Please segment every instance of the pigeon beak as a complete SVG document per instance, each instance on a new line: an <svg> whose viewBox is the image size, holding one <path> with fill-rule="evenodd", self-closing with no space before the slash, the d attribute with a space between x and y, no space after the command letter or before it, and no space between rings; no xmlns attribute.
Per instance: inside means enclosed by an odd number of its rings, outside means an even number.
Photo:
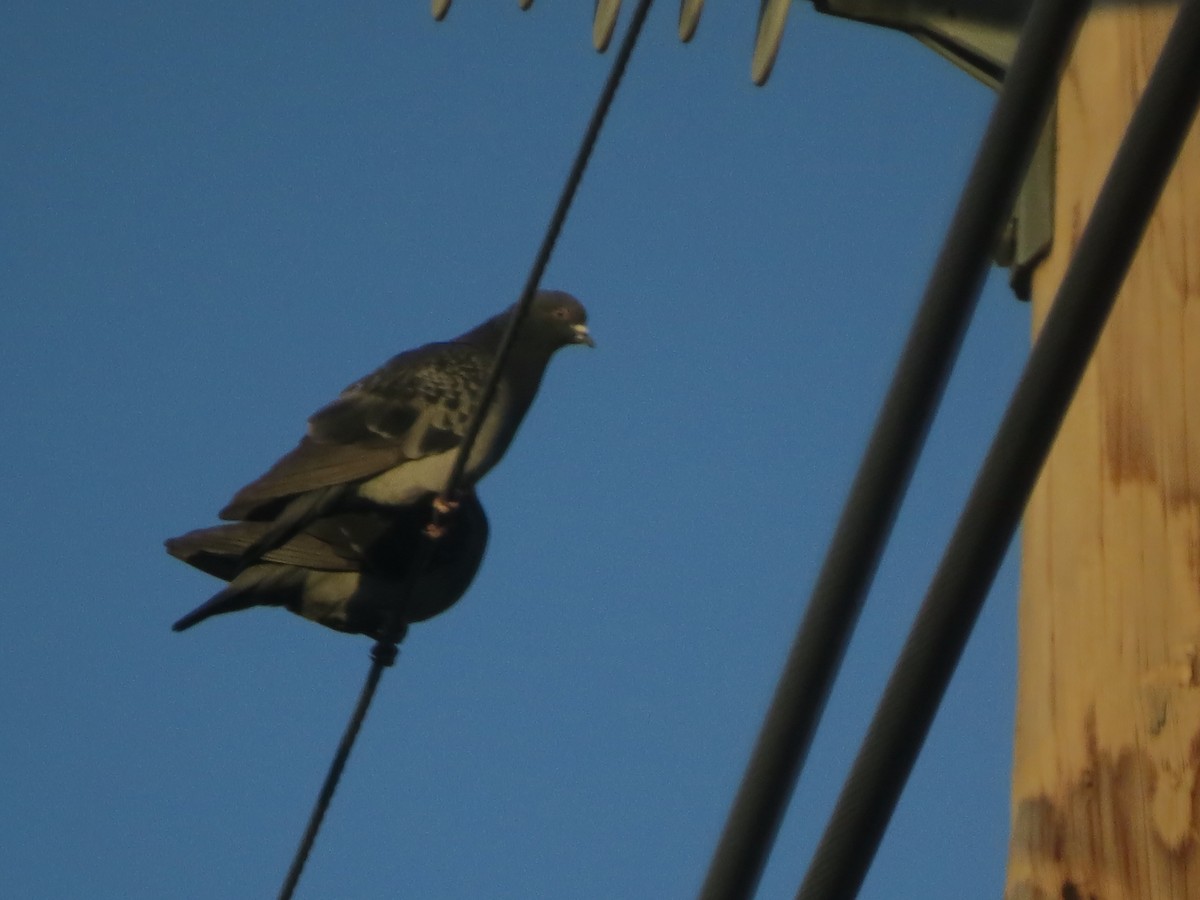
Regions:
<svg viewBox="0 0 1200 900"><path fill-rule="evenodd" d="M594 341L586 325L582 324L576 324L571 327L574 333L573 342L577 344L584 344L593 348L596 346Z"/></svg>

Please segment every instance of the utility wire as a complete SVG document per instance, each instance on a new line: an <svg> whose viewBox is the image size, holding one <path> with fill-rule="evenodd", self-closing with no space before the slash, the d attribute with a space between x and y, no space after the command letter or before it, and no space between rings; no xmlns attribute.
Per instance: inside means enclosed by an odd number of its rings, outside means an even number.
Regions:
<svg viewBox="0 0 1200 900"><path fill-rule="evenodd" d="M497 390L499 378L512 346L517 330L523 322L554 249L559 235L639 36L653 0L640 0L601 93L518 302L504 332L475 413L458 448L455 463L442 495L443 499L452 499L458 491L470 452L477 438L484 418ZM383 671L395 662L398 642L403 639L406 627L393 625L390 630L393 640L379 641L372 649L372 663L356 705L317 798L307 826L279 894L279 900L291 900L335 790L374 696ZM433 543L427 538L423 542L420 557L410 569L407 583L400 596L407 599L418 576L428 566ZM440 516L435 510L434 521Z"/></svg>
<svg viewBox="0 0 1200 900"><path fill-rule="evenodd" d="M517 330L524 320L551 255L601 130L645 21L653 0L641 0L635 9L627 31L589 123L578 152L526 282L520 299L503 335L476 413L469 425L459 450L455 465L449 478L444 496L449 497L461 479L471 449L481 428L484 417L498 387L499 374L507 358Z"/></svg>
<svg viewBox="0 0 1200 900"><path fill-rule="evenodd" d="M972 314L1003 225L1040 136L1061 67L1085 3L1081 0L1037 0L1030 12L1018 46L856 476L714 855L700 894L702 900L744 900L755 891L885 545Z"/></svg>
<svg viewBox="0 0 1200 900"><path fill-rule="evenodd" d="M372 664L356 705L319 794L305 831L279 893L280 900L291 900L339 780L373 697L384 668L393 664L396 654L396 644L377 643L372 649ZM391 658L386 657L388 648L391 652Z"/></svg>
<svg viewBox="0 0 1200 900"><path fill-rule="evenodd" d="M960 518L927 593L799 892L796 900L841 900L857 895L980 610L1099 337L1200 102L1200 0L1184 0L1136 110Z"/></svg>

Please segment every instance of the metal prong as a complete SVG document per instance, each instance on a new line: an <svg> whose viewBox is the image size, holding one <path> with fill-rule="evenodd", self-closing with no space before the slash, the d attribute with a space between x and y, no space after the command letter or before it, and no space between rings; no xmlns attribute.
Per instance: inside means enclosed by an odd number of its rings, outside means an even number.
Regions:
<svg viewBox="0 0 1200 900"><path fill-rule="evenodd" d="M679 20L679 39L685 43L690 42L697 28L703 8L704 0L681 0Z"/></svg>
<svg viewBox="0 0 1200 900"><path fill-rule="evenodd" d="M780 46L787 17L790 7L790 0L762 0L752 63L752 81L759 86L764 85L770 75Z"/></svg>
<svg viewBox="0 0 1200 900"><path fill-rule="evenodd" d="M620 8L621 0L596 0L594 12L594 18L592 38L595 49L602 53L606 50L613 34Z"/></svg>

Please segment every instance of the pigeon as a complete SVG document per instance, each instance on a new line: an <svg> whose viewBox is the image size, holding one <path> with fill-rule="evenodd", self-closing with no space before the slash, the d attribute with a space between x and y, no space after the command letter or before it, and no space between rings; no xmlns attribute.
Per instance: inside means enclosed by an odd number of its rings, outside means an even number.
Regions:
<svg viewBox="0 0 1200 900"><path fill-rule="evenodd" d="M464 492L443 537L432 542L427 560L421 547L423 526L429 519L433 493L411 505L390 510L368 509L320 517L286 543L265 553L260 561L241 569L241 554L271 524L266 522L240 522L196 530L165 542L168 553L211 575L231 583L226 588L173 624L174 631L183 631L212 616L259 606L282 606L303 617L342 632L365 634L380 641L401 638L408 624L426 620L450 608L469 587L482 561L489 531L488 520L474 492ZM425 565L414 578L413 566Z"/></svg>
<svg viewBox="0 0 1200 900"><path fill-rule="evenodd" d="M395 356L376 371L347 387L338 398L309 418L307 432L296 447L256 480L241 489L218 515L225 520L271 522L243 551L243 566L290 539L322 515L368 507L394 508L408 505L428 493L443 490L483 388L514 306L451 341L428 344ZM503 456L533 400L550 359L560 347L577 344L595 346L587 327L587 311L575 297L561 291L539 291L520 325L493 399L464 469L464 487L472 487Z"/></svg>

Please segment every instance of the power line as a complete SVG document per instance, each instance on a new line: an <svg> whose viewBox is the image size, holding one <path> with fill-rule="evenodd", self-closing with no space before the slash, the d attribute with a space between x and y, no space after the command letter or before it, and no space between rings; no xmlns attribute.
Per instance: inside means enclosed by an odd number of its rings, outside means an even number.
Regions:
<svg viewBox="0 0 1200 900"><path fill-rule="evenodd" d="M308 823L285 879L279 895L282 900L289 900L293 895L331 800L374 695L383 670L394 663L397 649L395 644L384 644L380 642L372 648L372 664L356 705L336 752L315 804ZM390 660L386 655L389 648L391 652Z"/></svg>
<svg viewBox="0 0 1200 900"><path fill-rule="evenodd" d="M442 496L446 500L454 497L460 484L468 457L497 389L500 375L511 349L516 333L527 313L550 258L650 8L654 0L641 0L634 11L627 31L595 108L518 302L502 337L476 411L468 426ZM404 623L393 624L389 631L390 640L378 642L372 649L372 663L359 698L317 798L307 826L280 891L278 900L291 900L349 756L378 686L383 670L394 663L398 645L406 630ZM418 575L427 567L433 544L426 538L419 561L410 568L408 582L400 596L407 597ZM435 511L433 520L438 521L440 515Z"/></svg>
<svg viewBox="0 0 1200 900"><path fill-rule="evenodd" d="M527 279L515 313L510 319L500 344L476 413L469 425L443 496L449 496L460 480L471 448L476 440L487 409L497 390L500 371L508 355L517 330L525 317L557 241L560 232L632 53L653 0L641 0L636 8L592 116L548 227Z"/></svg>
<svg viewBox="0 0 1200 900"><path fill-rule="evenodd" d="M970 174L844 508L714 855L700 894L703 900L737 900L753 896L845 651L971 317L1006 216L1010 211L1049 110L1060 67L1085 4L1082 0L1039 0L1032 8Z"/></svg>
<svg viewBox="0 0 1200 900"><path fill-rule="evenodd" d="M1200 104L1200 0L1184 0L1099 195L1062 282L891 677L799 891L796 900L839 900L855 896L863 881L1046 458L1100 336L1151 215Z"/></svg>

